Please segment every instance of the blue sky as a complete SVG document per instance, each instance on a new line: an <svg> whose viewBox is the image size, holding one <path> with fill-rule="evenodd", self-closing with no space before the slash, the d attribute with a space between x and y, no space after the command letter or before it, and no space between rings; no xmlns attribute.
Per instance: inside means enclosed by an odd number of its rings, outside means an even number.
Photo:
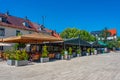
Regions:
<svg viewBox="0 0 120 80"><path fill-rule="evenodd" d="M31 21L42 24L42 16L46 16L45 19L45 26L50 29L55 30L58 32L60 32L64 30L65 28L70 27L75 27L80 29L83 30L92 31L105 29L103 28L106 27L109 29L116 28L118 32L119 37L120 35L120 1L118 0L0 0L0 12L4 13L5 12L8 10L9 10L10 14L16 16L24 18L26 15Z"/></svg>

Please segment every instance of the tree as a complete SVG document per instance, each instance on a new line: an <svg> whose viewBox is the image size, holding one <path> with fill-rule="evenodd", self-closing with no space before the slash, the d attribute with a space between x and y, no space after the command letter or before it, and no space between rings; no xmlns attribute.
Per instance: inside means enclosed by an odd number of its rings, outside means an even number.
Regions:
<svg viewBox="0 0 120 80"><path fill-rule="evenodd" d="M93 36L88 32L84 30L80 30L76 28L66 28L61 34L60 33L61 37L65 39L76 38L80 35L80 37L82 40L91 41L95 41L95 37Z"/></svg>
<svg viewBox="0 0 120 80"><path fill-rule="evenodd" d="M104 42L107 42L107 37L109 37L111 33L108 31L107 27L105 27L102 31L102 32L99 37L104 39ZM102 39L101 38L101 40L102 40Z"/></svg>
<svg viewBox="0 0 120 80"><path fill-rule="evenodd" d="M120 37L118 37L116 42L118 43L116 44L117 48L120 48Z"/></svg>
<svg viewBox="0 0 120 80"><path fill-rule="evenodd" d="M120 35L117 40L118 41L120 41Z"/></svg>
<svg viewBox="0 0 120 80"><path fill-rule="evenodd" d="M65 39L74 38L78 37L79 33L80 35L80 30L79 30L76 28L67 28L60 34L61 36L61 37Z"/></svg>

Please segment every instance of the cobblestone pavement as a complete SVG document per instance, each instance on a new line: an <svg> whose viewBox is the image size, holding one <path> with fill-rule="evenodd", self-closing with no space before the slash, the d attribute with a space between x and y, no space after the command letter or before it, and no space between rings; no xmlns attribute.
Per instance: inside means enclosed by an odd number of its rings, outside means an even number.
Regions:
<svg viewBox="0 0 120 80"><path fill-rule="evenodd" d="M0 80L120 80L120 52L116 52L115 54L114 52L112 53L103 54L97 55L87 56L76 58L74 58L70 60L61 60L45 63L30 63L29 65L20 67L8 66L5 61L0 62Z"/></svg>

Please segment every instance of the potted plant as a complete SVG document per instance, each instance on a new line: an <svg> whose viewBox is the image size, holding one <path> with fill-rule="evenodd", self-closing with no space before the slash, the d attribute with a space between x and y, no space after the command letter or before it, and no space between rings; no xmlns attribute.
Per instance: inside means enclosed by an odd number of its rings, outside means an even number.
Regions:
<svg viewBox="0 0 120 80"><path fill-rule="evenodd" d="M73 48L69 47L68 54L68 59L71 59L72 57L72 49Z"/></svg>
<svg viewBox="0 0 120 80"><path fill-rule="evenodd" d="M89 56L90 52L90 48L88 48L87 51L86 55Z"/></svg>
<svg viewBox="0 0 120 80"><path fill-rule="evenodd" d="M64 53L64 59L66 59L67 61L68 57L68 52L65 48Z"/></svg>
<svg viewBox="0 0 120 80"><path fill-rule="evenodd" d="M64 54L65 50L62 50L61 53L61 58L63 61L64 57Z"/></svg>
<svg viewBox="0 0 120 80"><path fill-rule="evenodd" d="M91 55L95 54L94 53L94 48L92 48L91 51Z"/></svg>
<svg viewBox="0 0 120 80"><path fill-rule="evenodd" d="M40 59L41 63L46 62L50 61L49 60L47 48L46 44L44 47L43 45L43 48L42 55Z"/></svg>
<svg viewBox="0 0 120 80"><path fill-rule="evenodd" d="M28 55L25 50L21 50L20 52L20 50L16 50L16 54L15 52L16 56L15 61L15 66L23 66L28 64Z"/></svg>
<svg viewBox="0 0 120 80"><path fill-rule="evenodd" d="M94 55L97 55L97 49L94 49Z"/></svg>
<svg viewBox="0 0 120 80"><path fill-rule="evenodd" d="M77 51L77 57L80 57L81 55L81 49L77 49L76 53Z"/></svg>
<svg viewBox="0 0 120 80"><path fill-rule="evenodd" d="M13 66L11 65L15 65L15 51L8 50L4 52L6 53L5 54L7 58L7 64Z"/></svg>

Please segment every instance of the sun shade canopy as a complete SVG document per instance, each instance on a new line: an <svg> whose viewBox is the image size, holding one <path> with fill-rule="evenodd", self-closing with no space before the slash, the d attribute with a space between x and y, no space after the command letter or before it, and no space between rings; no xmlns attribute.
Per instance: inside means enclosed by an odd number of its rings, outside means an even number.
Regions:
<svg viewBox="0 0 120 80"><path fill-rule="evenodd" d="M74 39L69 39L64 41L64 45L65 44L77 45L84 46L92 46L86 41L82 40L79 38L72 38Z"/></svg>
<svg viewBox="0 0 120 80"><path fill-rule="evenodd" d="M0 41L8 43L38 43L49 42L62 41L62 39L60 38L55 37L48 34L42 33L34 33L32 34L28 34L19 36L15 36L1 39Z"/></svg>

